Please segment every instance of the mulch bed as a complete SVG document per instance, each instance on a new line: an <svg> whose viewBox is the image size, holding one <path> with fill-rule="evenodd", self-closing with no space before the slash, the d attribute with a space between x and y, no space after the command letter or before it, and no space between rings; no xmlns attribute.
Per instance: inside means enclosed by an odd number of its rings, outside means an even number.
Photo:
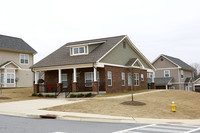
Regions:
<svg viewBox="0 0 200 133"><path fill-rule="evenodd" d="M12 98L6 97L0 97L0 100L5 100L10 99Z"/></svg>
<svg viewBox="0 0 200 133"><path fill-rule="evenodd" d="M126 105L137 106L143 106L147 104L142 102L136 101L131 102L133 101L126 101L120 104Z"/></svg>

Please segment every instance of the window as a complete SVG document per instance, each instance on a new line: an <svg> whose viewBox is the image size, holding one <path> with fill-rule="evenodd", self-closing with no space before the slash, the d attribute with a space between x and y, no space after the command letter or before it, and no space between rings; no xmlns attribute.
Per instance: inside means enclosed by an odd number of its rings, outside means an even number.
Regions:
<svg viewBox="0 0 200 133"><path fill-rule="evenodd" d="M134 84L135 86L139 86L139 74L137 73L134 74L134 79L135 83Z"/></svg>
<svg viewBox="0 0 200 133"><path fill-rule="evenodd" d="M181 78L184 78L184 71L182 70L180 71L181 75Z"/></svg>
<svg viewBox="0 0 200 133"><path fill-rule="evenodd" d="M170 77L170 70L164 70L164 77Z"/></svg>
<svg viewBox="0 0 200 133"><path fill-rule="evenodd" d="M65 73L66 74L62 74L61 77L62 82L63 86L63 88L67 88L68 86L67 78L67 74Z"/></svg>
<svg viewBox="0 0 200 133"><path fill-rule="evenodd" d="M27 54L20 54L20 63L23 64L29 64L29 55Z"/></svg>
<svg viewBox="0 0 200 133"><path fill-rule="evenodd" d="M94 78L94 73L92 72L85 72L85 87L92 87L92 84L94 80L93 76ZM99 82L99 72L97 72L97 81ZM100 85L101 84L99 84L99 85Z"/></svg>
<svg viewBox="0 0 200 133"><path fill-rule="evenodd" d="M108 82L108 86L112 86L112 72L110 71L107 72Z"/></svg>
<svg viewBox="0 0 200 133"><path fill-rule="evenodd" d="M148 73L149 77L149 78L153 78L153 73Z"/></svg>
<svg viewBox="0 0 200 133"><path fill-rule="evenodd" d="M14 74L7 74L7 83L14 83Z"/></svg>
<svg viewBox="0 0 200 133"><path fill-rule="evenodd" d="M4 73L1 73L1 78L0 76L1 80L1 83L4 83Z"/></svg>
<svg viewBox="0 0 200 133"><path fill-rule="evenodd" d="M73 55L85 54L85 46L83 47L74 47L73 50Z"/></svg>
<svg viewBox="0 0 200 133"><path fill-rule="evenodd" d="M132 74L130 73L128 73L128 86L131 86L132 84Z"/></svg>
<svg viewBox="0 0 200 133"><path fill-rule="evenodd" d="M144 74L141 74L141 81L144 81Z"/></svg>
<svg viewBox="0 0 200 133"><path fill-rule="evenodd" d="M122 86L125 86L125 73L123 71L121 74L122 82Z"/></svg>

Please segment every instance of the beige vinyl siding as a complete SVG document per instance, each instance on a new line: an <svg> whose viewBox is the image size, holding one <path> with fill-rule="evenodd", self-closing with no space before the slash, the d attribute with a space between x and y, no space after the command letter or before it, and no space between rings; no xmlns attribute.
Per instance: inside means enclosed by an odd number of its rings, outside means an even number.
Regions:
<svg viewBox="0 0 200 133"><path fill-rule="evenodd" d="M167 69L165 70L170 70L170 77L174 78L173 79L173 82L179 82L178 72L178 68L176 69ZM155 77L164 77L164 70L157 70L155 73Z"/></svg>
<svg viewBox="0 0 200 133"><path fill-rule="evenodd" d="M185 82L186 78L190 77L194 77L193 76L192 72L183 70L184 72L184 78L181 78L181 75L180 76L180 82ZM181 73L181 69L180 71L180 75Z"/></svg>
<svg viewBox="0 0 200 133"><path fill-rule="evenodd" d="M199 80L194 83L196 84L200 84L200 78Z"/></svg>
<svg viewBox="0 0 200 133"><path fill-rule="evenodd" d="M5 76L7 73L14 73L15 75L14 79L19 78L19 80L16 87L29 87L33 86L33 73L29 67L33 65L33 54L24 53L20 52L8 51L0 50L0 64L2 64L8 61L12 61L16 63L17 65L21 67L21 69L17 69L17 67L11 63L12 64L7 65L5 69L7 69L4 71L3 69L2 71L5 75L4 75L5 77L4 83L5 83L5 87L9 88L10 87L15 87L16 83L14 84L6 84L7 82L6 76ZM29 56L29 63L28 65L22 64L20 62L20 54L28 54Z"/></svg>
<svg viewBox="0 0 200 133"><path fill-rule="evenodd" d="M19 78L19 82L18 80L17 85L16 87L32 87L33 85L33 72L30 70L17 70L16 72L16 76L14 76Z"/></svg>
<svg viewBox="0 0 200 133"><path fill-rule="evenodd" d="M157 59L153 64L155 68L176 68L177 67L178 69L178 66L174 65L174 64L163 57L161 57ZM163 61L161 61L161 58L163 58Z"/></svg>
<svg viewBox="0 0 200 133"><path fill-rule="evenodd" d="M128 45L126 41L126 48L123 48L123 42L122 42L117 46L109 53L101 60L100 61L100 62L107 63L122 65L124 65L132 58L138 58L144 66L146 68L150 68L144 60L129 46L129 43Z"/></svg>
<svg viewBox="0 0 200 133"><path fill-rule="evenodd" d="M8 61L13 61L17 64L23 69L29 69L29 66L30 68L33 64L33 55L31 54L27 54L29 55L29 63L28 65L20 64L20 54L26 54L28 53L22 53L10 51L6 51L0 50L0 64L2 64Z"/></svg>

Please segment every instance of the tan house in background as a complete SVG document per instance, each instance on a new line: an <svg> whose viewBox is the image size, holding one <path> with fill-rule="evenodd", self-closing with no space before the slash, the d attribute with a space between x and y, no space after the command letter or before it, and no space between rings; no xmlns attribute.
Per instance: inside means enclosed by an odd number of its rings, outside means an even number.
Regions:
<svg viewBox="0 0 200 133"><path fill-rule="evenodd" d="M34 54L36 54L36 51L24 41L23 40L19 38L2 35L0 35L0 83L1 87L5 88L10 87L29 87L33 86L33 73L29 67L33 65Z"/></svg>
<svg viewBox="0 0 200 133"><path fill-rule="evenodd" d="M189 90L193 90L193 89L194 69L189 65L181 60L177 58L165 55L160 55L152 64L156 69L155 76L155 80L156 88L159 89L174 89Z"/></svg>

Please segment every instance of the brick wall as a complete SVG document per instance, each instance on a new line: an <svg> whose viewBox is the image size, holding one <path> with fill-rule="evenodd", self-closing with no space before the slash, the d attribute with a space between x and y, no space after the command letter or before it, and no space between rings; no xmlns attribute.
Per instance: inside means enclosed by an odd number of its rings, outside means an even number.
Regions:
<svg viewBox="0 0 200 133"><path fill-rule="evenodd" d="M118 67L110 66L105 66L105 83L106 91L107 93L111 93L120 92L129 91L131 90L131 86L128 86L128 73L132 71L131 70L127 68ZM148 89L146 88L148 88L147 83L147 72L146 70L136 69L134 67L133 72L134 73L138 73L139 75L139 86L134 86L134 90ZM112 86L108 86L107 75L107 71L111 71L112 73ZM125 86L122 86L121 73L124 72L125 74L125 82L126 80ZM145 75L144 76L144 81L141 81L141 74ZM134 79L133 80L132 82L134 83ZM132 77L134 78L134 76Z"/></svg>

